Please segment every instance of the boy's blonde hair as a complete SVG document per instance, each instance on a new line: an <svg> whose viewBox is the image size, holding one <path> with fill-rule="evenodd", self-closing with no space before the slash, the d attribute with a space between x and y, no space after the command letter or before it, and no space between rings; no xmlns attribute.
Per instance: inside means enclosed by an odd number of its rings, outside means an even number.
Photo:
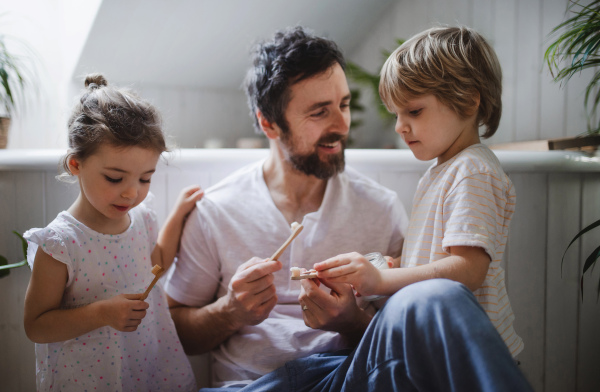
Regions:
<svg viewBox="0 0 600 392"><path fill-rule="evenodd" d="M390 55L382 68L379 89L380 96L389 111L393 111L395 107L405 106L409 100L428 94L434 95L440 102L453 109L458 115L465 117L472 115L478 92L480 100L477 117L477 126L486 125L486 132L481 136L485 138L491 137L497 130L501 116L502 73L498 59L493 49L480 34L467 27L434 27L414 36L403 44Z"/></svg>

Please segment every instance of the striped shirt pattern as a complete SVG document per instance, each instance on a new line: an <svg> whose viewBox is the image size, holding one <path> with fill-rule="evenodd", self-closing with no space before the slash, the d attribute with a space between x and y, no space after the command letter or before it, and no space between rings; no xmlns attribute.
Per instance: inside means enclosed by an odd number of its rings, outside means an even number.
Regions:
<svg viewBox="0 0 600 392"><path fill-rule="evenodd" d="M509 224L515 208L516 195L512 183L501 167L497 158L489 148L482 144L477 144L467 148L443 164L432 166L420 180L413 202L413 207L401 261L401 267L411 267L427 264L449 256L450 246L473 246L483 248L492 259L484 283L474 294L507 345L513 357L523 350L523 340L514 332L513 325L514 315L506 292L504 271L500 266L508 236Z"/></svg>

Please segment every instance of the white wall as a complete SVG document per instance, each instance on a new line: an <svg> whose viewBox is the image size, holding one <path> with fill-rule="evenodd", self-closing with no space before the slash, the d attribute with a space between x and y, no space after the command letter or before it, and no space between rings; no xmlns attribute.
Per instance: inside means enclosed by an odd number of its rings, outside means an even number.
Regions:
<svg viewBox="0 0 600 392"><path fill-rule="evenodd" d="M175 145L184 148L195 148L204 147L208 139L217 139L221 141L223 147L231 148L236 147L237 140L241 138L256 138L266 147L266 137L255 133L246 100L245 94L241 89L233 90L223 90L155 86L140 86L136 89L140 95L154 104L160 111L163 117L165 131L171 138Z"/></svg>
<svg viewBox="0 0 600 392"><path fill-rule="evenodd" d="M0 0L0 12L7 12L6 16L0 20L2 27L0 33L9 33L25 41L37 53L39 82L37 97L30 97L26 102L26 111L12 121L8 149L39 148L67 148L67 130L66 123L71 109L84 87L83 80L85 75L73 75L74 68L86 40L101 0L19 0ZM173 145L184 147L203 147L208 139L219 139L224 147L235 147L238 138L259 137L253 131L244 93L241 89L221 90L196 89L150 85L124 85L137 91L156 105L163 115L166 132L172 137ZM112 75L105 74L110 84ZM102 72L99 68L89 71Z"/></svg>
<svg viewBox="0 0 600 392"><path fill-rule="evenodd" d="M71 102L69 83L74 65L101 0L87 0L83 2L75 0L0 0L0 12L4 13L0 20L2 26L0 33L14 36L27 43L36 54L36 66L38 78L35 88L38 93L31 94L25 102L25 109L12 122L8 148L62 148L67 146L66 131L66 122ZM18 53L23 53L22 49L17 45L12 48Z"/></svg>
<svg viewBox="0 0 600 392"><path fill-rule="evenodd" d="M407 39L418 32L439 24L454 25L464 25L474 28L487 38L496 50L503 70L503 115L498 133L485 142L491 144L573 136L586 131L586 119L583 107L583 92L591 73L585 72L579 76L574 76L564 88L553 82L543 58L544 52L549 42L547 36L554 27L564 20L568 0L411 0L398 2L385 16L365 40L362 46L347 57L373 72L378 71L383 63L381 51L385 49L391 51L396 48L395 38ZM366 121L355 133L367 147L376 147L383 139L388 143L394 124L384 124L372 108L362 115ZM365 104L370 97L365 96Z"/></svg>
<svg viewBox="0 0 600 392"><path fill-rule="evenodd" d="M395 49L395 39L408 37L435 24L464 24L475 28L488 38L498 53L504 72L504 109L499 131L488 143L499 143L573 136L586 130L586 119L583 107L583 91L590 72L573 77L564 89L554 83L542 59L549 31L563 20L568 0L404 0L393 5L352 53L346 53L347 57L374 72L378 71L383 61L381 49ZM101 0L19 0L0 0L0 11L9 10L8 24L2 21L2 29L25 39L37 50L44 63L39 99L30 105L26 115L13 124L9 148L66 148L66 120L75 98L83 87L82 74L74 82L72 71ZM131 86L157 105L164 115L166 128L180 147L202 147L208 138L221 138L225 146L234 147L237 138L254 136L243 93L240 89L222 90L195 89L171 86L155 86L150 84ZM375 148L399 143L391 124L383 124L371 106L366 112L354 114L365 119L364 125L352 131L356 147ZM370 93L365 91L362 103L371 104ZM112 75L105 75L110 83Z"/></svg>

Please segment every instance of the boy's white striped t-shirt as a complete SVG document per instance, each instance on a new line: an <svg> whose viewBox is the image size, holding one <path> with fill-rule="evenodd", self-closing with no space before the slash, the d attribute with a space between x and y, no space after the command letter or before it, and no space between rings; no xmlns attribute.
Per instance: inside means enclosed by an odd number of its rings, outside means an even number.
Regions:
<svg viewBox="0 0 600 392"><path fill-rule="evenodd" d="M509 223L514 211L516 197L514 187L493 152L483 144L477 144L467 148L443 164L432 166L420 180L413 202L413 207L401 261L401 267L412 267L437 261L450 255L449 251L451 246L473 246L483 248L492 259L484 283L474 294L507 345L512 355L515 356L524 349L522 339L514 332L513 325L514 316L506 291L504 270L500 267L508 235Z"/></svg>

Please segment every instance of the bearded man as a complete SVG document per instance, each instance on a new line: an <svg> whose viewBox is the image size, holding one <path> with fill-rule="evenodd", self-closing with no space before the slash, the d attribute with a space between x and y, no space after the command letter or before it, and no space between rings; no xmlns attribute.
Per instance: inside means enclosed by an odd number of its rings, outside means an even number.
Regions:
<svg viewBox="0 0 600 392"><path fill-rule="evenodd" d="M169 305L181 340L188 354L212 352L212 384L217 387L241 387L295 359L308 357L314 354L355 348L376 311L368 302L357 300L351 286L316 280L290 281L290 267L312 268L313 264L339 254L355 251L361 253L378 252L394 257L400 256L408 218L396 194L350 168L345 167L344 154L350 123L350 92L344 72L344 58L334 42L313 35L299 27L275 33L272 39L258 45L246 81L248 99L256 129L269 139L269 158L242 168L208 190L188 219L182 237L179 258L167 277L165 289L169 297ZM289 237L291 222L300 222L305 228L277 261L265 259ZM299 295L310 297L310 306L299 306Z"/></svg>

